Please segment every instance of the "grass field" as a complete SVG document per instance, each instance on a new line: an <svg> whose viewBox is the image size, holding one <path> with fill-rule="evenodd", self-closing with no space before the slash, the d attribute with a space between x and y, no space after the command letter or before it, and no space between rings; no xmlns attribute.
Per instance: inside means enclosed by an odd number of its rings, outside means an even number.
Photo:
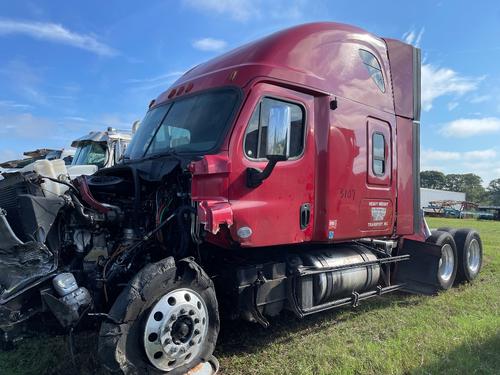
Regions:
<svg viewBox="0 0 500 375"><path fill-rule="evenodd" d="M473 227L481 233L484 247L484 264L479 278L471 285L463 285L434 297L394 294L365 302L355 309L346 308L313 316L300 321L290 314L284 314L273 320L271 328L264 329L257 325L238 322L223 322L216 354L221 363L221 373L225 375L275 374L500 374L500 223L469 220L441 219L430 218L429 226ZM14 351L0 353L0 374L79 374L70 363L65 337L41 337L22 341ZM95 356L96 336L81 333L77 338L77 366L82 374L99 374Z"/></svg>

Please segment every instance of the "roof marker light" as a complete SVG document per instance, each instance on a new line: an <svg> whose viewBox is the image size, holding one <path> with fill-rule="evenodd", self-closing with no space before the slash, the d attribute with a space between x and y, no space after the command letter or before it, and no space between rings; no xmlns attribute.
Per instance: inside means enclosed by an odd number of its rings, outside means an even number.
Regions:
<svg viewBox="0 0 500 375"><path fill-rule="evenodd" d="M230 73L229 77L228 77L230 81L234 81L237 75L238 71L236 70L235 70L234 71Z"/></svg>

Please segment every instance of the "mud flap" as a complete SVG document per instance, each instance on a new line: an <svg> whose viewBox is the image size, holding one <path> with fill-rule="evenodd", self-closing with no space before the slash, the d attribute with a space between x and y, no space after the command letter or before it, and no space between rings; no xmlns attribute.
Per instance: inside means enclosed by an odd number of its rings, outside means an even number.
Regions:
<svg viewBox="0 0 500 375"><path fill-rule="evenodd" d="M401 250L398 255L411 255L408 261L397 263L395 271L393 283L398 284L405 284L403 290L412 293L424 294L431 295L437 293L440 288L440 285L437 277L438 273L439 264L441 257L441 248L433 244L424 242L405 239Z"/></svg>

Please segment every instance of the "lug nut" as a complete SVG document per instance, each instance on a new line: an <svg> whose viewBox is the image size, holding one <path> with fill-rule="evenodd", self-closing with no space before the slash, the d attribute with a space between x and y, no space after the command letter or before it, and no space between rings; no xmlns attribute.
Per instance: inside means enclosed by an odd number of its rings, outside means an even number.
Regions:
<svg viewBox="0 0 500 375"><path fill-rule="evenodd" d="M173 354L177 352L177 348L175 346L170 349L170 354Z"/></svg>
<svg viewBox="0 0 500 375"><path fill-rule="evenodd" d="M185 348L181 348L179 352L181 353L179 354L183 354L187 351L186 350Z"/></svg>
<svg viewBox="0 0 500 375"><path fill-rule="evenodd" d="M198 335L200 332L200 331L196 329L194 332L194 336Z"/></svg>
<svg viewBox="0 0 500 375"><path fill-rule="evenodd" d="M180 312L181 315L185 315L186 314L186 310L185 309L181 309Z"/></svg>
<svg viewBox="0 0 500 375"><path fill-rule="evenodd" d="M195 312L194 310L190 310L189 313L190 316L192 316L196 313Z"/></svg>
<svg viewBox="0 0 500 375"><path fill-rule="evenodd" d="M174 314L172 314L170 319L171 321L175 321L177 318L178 317Z"/></svg>
<svg viewBox="0 0 500 375"><path fill-rule="evenodd" d="M195 344L194 340L192 340L189 342L189 346L194 346Z"/></svg>
<svg viewBox="0 0 500 375"><path fill-rule="evenodd" d="M197 317L194 321L195 324L198 324L200 321Z"/></svg>

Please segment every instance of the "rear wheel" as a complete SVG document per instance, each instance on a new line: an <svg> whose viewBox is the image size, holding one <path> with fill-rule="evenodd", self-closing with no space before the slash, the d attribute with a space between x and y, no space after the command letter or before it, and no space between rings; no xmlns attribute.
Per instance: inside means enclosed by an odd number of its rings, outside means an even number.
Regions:
<svg viewBox="0 0 500 375"><path fill-rule="evenodd" d="M479 273L482 265L483 255L482 243L479 235L475 230L469 229L460 229L455 232L454 238L457 246L458 256L458 267L456 281L458 283L465 282L469 282L475 279Z"/></svg>
<svg viewBox="0 0 500 375"><path fill-rule="evenodd" d="M458 229L449 227L441 227L436 230L438 231L442 231L450 233L453 237L454 235Z"/></svg>
<svg viewBox="0 0 500 375"><path fill-rule="evenodd" d="M441 289L444 290L451 288L455 280L457 269L457 248L454 239L450 233L443 231L434 231L427 241L441 247L441 257L437 274L437 278Z"/></svg>
<svg viewBox="0 0 500 375"><path fill-rule="evenodd" d="M217 302L212 281L195 262L189 261L180 261L177 268L173 259L169 258L146 267L138 273L116 300L109 314L110 318L102 324L99 337L99 354L102 363L109 371L126 374L162 374L177 375L184 374L201 363L209 360L214 350L219 330L219 320Z"/></svg>

